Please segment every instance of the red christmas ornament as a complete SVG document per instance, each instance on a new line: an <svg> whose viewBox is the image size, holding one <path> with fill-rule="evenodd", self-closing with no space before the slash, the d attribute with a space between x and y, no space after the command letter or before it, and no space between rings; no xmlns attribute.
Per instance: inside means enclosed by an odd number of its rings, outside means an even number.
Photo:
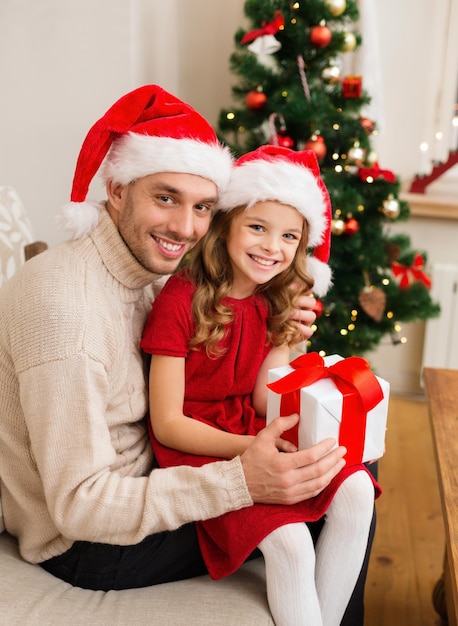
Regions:
<svg viewBox="0 0 458 626"><path fill-rule="evenodd" d="M360 98L362 95L362 77L358 75L348 75L343 79L342 84L342 92L344 98Z"/></svg>
<svg viewBox="0 0 458 626"><path fill-rule="evenodd" d="M369 118L365 117L360 117L360 122L362 127L363 127L367 134L371 134L374 130L375 129L375 125L374 121Z"/></svg>
<svg viewBox="0 0 458 626"><path fill-rule="evenodd" d="M328 46L332 38L332 31L326 26L320 23L320 25L312 27L310 34L310 41L314 46L322 48Z"/></svg>
<svg viewBox="0 0 458 626"><path fill-rule="evenodd" d="M252 110L257 110L262 108L267 101L267 97L263 91L256 90L252 90L246 95L245 102L247 107Z"/></svg>
<svg viewBox="0 0 458 626"><path fill-rule="evenodd" d="M359 225L358 221L354 218L349 218L346 222L345 224L344 235L348 236L352 236L356 234L359 230Z"/></svg>
<svg viewBox="0 0 458 626"><path fill-rule="evenodd" d="M275 145L292 149L294 148L295 144L294 140L285 133L280 130L275 136L275 138L272 137L269 143Z"/></svg>
<svg viewBox="0 0 458 626"><path fill-rule="evenodd" d="M327 149L324 139L321 135L317 135L313 134L304 144L304 149L313 151L318 159L322 159L326 155Z"/></svg>
<svg viewBox="0 0 458 626"><path fill-rule="evenodd" d="M317 319L318 318L322 315L324 310L324 306L322 301L318 299L316 299L316 303L313 309L313 311L316 315Z"/></svg>

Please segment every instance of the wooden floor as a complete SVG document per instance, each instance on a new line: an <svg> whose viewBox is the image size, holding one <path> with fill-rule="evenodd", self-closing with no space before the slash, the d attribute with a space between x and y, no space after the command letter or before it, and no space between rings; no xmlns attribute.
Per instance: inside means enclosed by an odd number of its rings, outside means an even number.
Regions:
<svg viewBox="0 0 458 626"><path fill-rule="evenodd" d="M444 532L427 407L424 399L396 396L390 399L386 444L386 453L379 463L379 481L383 489L383 494L377 502L377 525L366 587L366 611L365 626L438 626L441 622L432 604L432 593L434 585L441 573L444 551Z"/></svg>

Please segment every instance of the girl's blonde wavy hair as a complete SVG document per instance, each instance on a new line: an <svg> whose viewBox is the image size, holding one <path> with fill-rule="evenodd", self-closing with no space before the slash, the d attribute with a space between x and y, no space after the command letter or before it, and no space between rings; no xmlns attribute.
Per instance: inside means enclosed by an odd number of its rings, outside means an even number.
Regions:
<svg viewBox="0 0 458 626"><path fill-rule="evenodd" d="M217 211L213 217L208 232L191 251L183 271L196 285L196 290L193 298L192 311L196 327L196 333L189 346L192 350L205 346L208 356L215 358L225 353L219 344L225 334L227 325L233 320L233 310L222 303L229 294L233 279L232 268L226 245L230 225L234 217L246 210L244 205L229 211ZM276 346L286 344L291 345L302 340L302 336L296 324L291 321L290 316L297 304L298 297L313 287L313 280L307 272L308 225L304 218L302 235L292 265L266 283L257 287L255 292L264 299L268 306L267 342Z"/></svg>

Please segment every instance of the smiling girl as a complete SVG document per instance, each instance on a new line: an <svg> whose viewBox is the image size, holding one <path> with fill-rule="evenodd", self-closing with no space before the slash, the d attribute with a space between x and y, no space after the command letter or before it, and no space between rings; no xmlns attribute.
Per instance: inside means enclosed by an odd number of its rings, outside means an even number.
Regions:
<svg viewBox="0 0 458 626"><path fill-rule="evenodd" d="M265 425L268 369L288 364L290 347L303 339L291 318L298 296L311 291L322 296L330 286L329 252L331 211L329 196L320 176L315 154L265 145L237 160L229 186L220 199L207 234L192 251L186 267L168 281L154 304L140 346L152 356L150 368L150 412L152 444L160 466L199 465L241 455ZM309 500L291 506L257 505L196 524L200 546L209 574L216 579L232 574L258 547L265 558L268 602L277 626L338 626L352 592L363 561L373 509L374 491L380 492L363 465L344 468L325 489ZM307 523L326 515L326 522L315 549ZM290 442L279 438L275 446L286 454L296 449Z"/></svg>

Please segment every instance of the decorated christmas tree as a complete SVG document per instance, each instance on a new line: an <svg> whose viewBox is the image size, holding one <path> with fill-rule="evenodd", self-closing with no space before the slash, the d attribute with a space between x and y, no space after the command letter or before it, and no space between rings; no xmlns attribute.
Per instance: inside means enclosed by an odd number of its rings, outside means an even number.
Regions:
<svg viewBox="0 0 458 626"><path fill-rule="evenodd" d="M390 226L396 221L409 219L409 206L399 198L400 182L392 171L382 168L372 144L377 130L377 122L362 114L371 97L364 88L364 76L345 73L343 60L363 43L356 26L359 16L356 0L246 0L244 11L251 27L247 30L239 29L235 36L235 50L231 56L231 70L241 81L232 87L235 107L221 111L219 121L219 136L239 155L267 143L314 151L319 160L323 178L329 190L333 207L331 258L334 286L317 305L317 328L307 348L326 354L361 355L375 348L384 336L391 336L393 342L401 342L400 322L424 320L439 314L439 306L429 297L430 279L425 272L426 254L412 249L409 236L391 233Z"/></svg>

